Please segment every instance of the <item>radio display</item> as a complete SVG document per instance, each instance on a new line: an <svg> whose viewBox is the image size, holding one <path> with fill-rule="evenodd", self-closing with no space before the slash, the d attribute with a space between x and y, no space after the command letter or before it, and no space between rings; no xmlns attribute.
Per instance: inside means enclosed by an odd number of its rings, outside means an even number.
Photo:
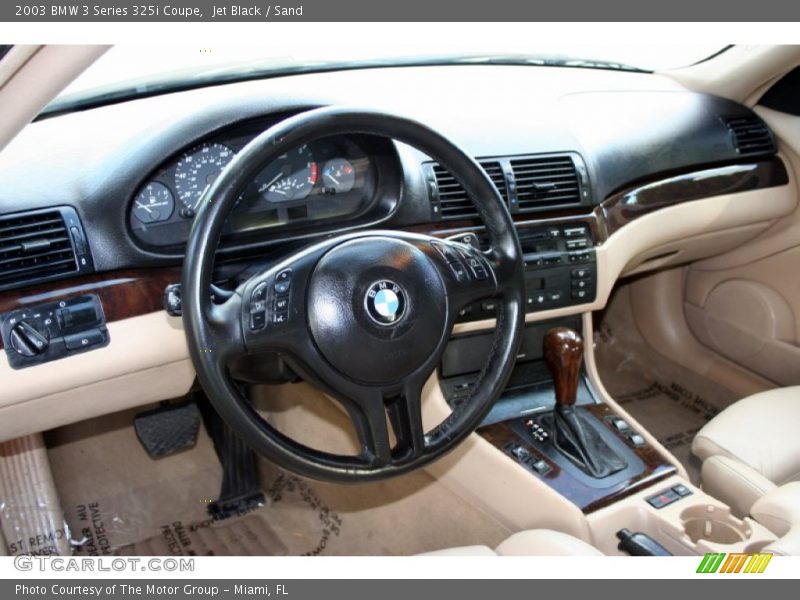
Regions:
<svg viewBox="0 0 800 600"><path fill-rule="evenodd" d="M525 286L527 290L540 290L545 289L545 278L533 278L525 277Z"/></svg>
<svg viewBox="0 0 800 600"><path fill-rule="evenodd" d="M520 239L521 245L524 254L538 253L556 251L558 250L557 244L555 240L542 240Z"/></svg>

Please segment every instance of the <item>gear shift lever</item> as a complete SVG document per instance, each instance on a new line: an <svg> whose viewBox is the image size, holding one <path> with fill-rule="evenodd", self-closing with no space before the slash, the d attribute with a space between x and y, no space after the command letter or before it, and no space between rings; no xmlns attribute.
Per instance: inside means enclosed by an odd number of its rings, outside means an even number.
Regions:
<svg viewBox="0 0 800 600"><path fill-rule="evenodd" d="M566 406L573 406L576 401L578 384L584 349L582 337L575 331L564 327L560 327L549 330L544 339L544 358L553 376L556 392L556 404Z"/></svg>
<svg viewBox="0 0 800 600"><path fill-rule="evenodd" d="M556 396L556 402L552 416L545 420L552 420L553 440L557 449L586 473L596 478L602 478L626 468L627 464L606 442L595 427L592 416L575 407L584 347L582 338L576 331L566 328L560 327L549 330L544 339L544 357L553 377Z"/></svg>

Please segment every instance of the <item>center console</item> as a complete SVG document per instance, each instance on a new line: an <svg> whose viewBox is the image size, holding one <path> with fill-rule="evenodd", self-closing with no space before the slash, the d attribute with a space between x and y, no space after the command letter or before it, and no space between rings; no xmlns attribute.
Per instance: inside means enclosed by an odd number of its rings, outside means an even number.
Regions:
<svg viewBox="0 0 800 600"><path fill-rule="evenodd" d="M698 572L741 572L748 566L744 561L761 552L769 553L776 542L776 534L751 518L740 518L732 514L730 507L712 497L677 475L673 475L650 488L642 490L587 516L596 546L605 554L619 554L618 532L623 529L637 531L651 538L673 555L694 555L715 554L717 559L727 556L730 560L714 565L704 565L712 570L704 571L698 566Z"/></svg>
<svg viewBox="0 0 800 600"><path fill-rule="evenodd" d="M729 507L687 482L668 455L626 415L593 386L582 366L581 320L576 316L527 325L514 371L506 389L476 432L508 460L525 469L520 478L535 478L577 508L588 522L593 544L606 554L652 554L757 553L775 543L776 534L752 519L735 517ZM492 332L458 336L451 340L441 364L439 381L443 395L452 409L470 400L471 392L492 342Z"/></svg>
<svg viewBox="0 0 800 600"><path fill-rule="evenodd" d="M581 369L582 348L579 335L580 321L576 316L540 323L532 323L526 327L516 366L506 390L485 419L478 433L511 459L575 504L586 514L677 473L675 467L630 424L599 400ZM444 395L452 409L467 401L492 342L491 332L453 338L445 353L441 367L440 380ZM561 332L561 339L553 332Z"/></svg>

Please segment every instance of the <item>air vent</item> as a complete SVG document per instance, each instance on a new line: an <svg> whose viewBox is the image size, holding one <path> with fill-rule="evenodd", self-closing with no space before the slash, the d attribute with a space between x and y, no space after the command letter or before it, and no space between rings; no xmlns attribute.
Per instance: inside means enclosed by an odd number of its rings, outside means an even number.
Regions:
<svg viewBox="0 0 800 600"><path fill-rule="evenodd" d="M581 200L581 194L578 177L573 159L567 155L560 156L549 156L514 159L510 161L516 184L518 204L518 210L523 213L543 208L579 204Z"/></svg>
<svg viewBox="0 0 800 600"><path fill-rule="evenodd" d="M739 154L744 156L757 154L774 153L776 149L771 133L764 122L758 117L754 115L739 117L730 117L723 119L730 132L734 146Z"/></svg>
<svg viewBox="0 0 800 600"><path fill-rule="evenodd" d="M483 162L485 163L480 163L498 190L503 199L507 200L507 186L506 177L500 162Z"/></svg>
<svg viewBox="0 0 800 600"><path fill-rule="evenodd" d="M436 180L441 218L446 219L458 219L475 217L478 213L461 185L446 169L438 164L433 164L432 168ZM507 201L507 186L504 172L500 163L496 161L480 161L481 165L492 180L503 198Z"/></svg>
<svg viewBox="0 0 800 600"><path fill-rule="evenodd" d="M57 209L0 216L0 288L8 288L61 276L79 271L79 265L74 252L68 229L61 211Z"/></svg>

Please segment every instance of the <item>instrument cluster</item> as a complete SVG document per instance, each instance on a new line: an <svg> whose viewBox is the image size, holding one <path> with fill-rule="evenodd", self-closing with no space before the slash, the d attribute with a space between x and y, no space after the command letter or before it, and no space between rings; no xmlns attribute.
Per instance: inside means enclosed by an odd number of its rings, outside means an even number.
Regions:
<svg viewBox="0 0 800 600"><path fill-rule="evenodd" d="M376 162L364 147L374 143L358 137L343 136L320 139L292 150L265 167L244 189L222 236L244 236L266 229L280 228L285 230L355 217L373 205L376 187ZM206 193L214 181L242 148L262 129L234 132L208 140L190 148L162 165L135 193L129 208L129 224L135 237L144 244L161 247L181 245L186 242L192 222Z"/></svg>

